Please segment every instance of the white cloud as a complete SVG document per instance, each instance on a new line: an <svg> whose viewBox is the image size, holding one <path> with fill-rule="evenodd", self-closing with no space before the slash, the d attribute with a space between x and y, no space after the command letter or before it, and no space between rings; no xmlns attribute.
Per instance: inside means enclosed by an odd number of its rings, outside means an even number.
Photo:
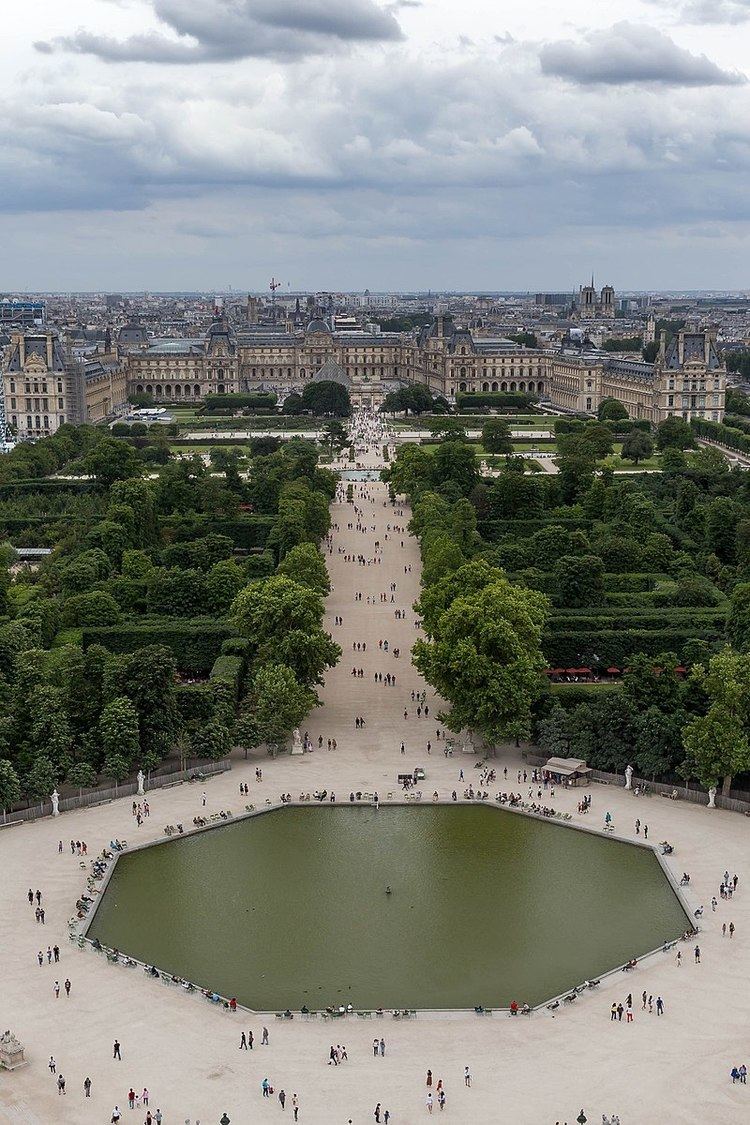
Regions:
<svg viewBox="0 0 750 1125"><path fill-rule="evenodd" d="M696 55L678 46L669 36L652 27L621 22L609 29L589 32L581 41L558 41L545 45L540 52L541 69L546 73L585 85L619 85L648 83L670 86L723 86L744 84L747 80L741 73L725 71L704 55Z"/></svg>

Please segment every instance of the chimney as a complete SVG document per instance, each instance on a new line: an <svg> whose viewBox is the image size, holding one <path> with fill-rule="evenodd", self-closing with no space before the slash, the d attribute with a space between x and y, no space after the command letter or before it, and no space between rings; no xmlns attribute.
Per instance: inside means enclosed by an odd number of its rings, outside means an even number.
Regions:
<svg viewBox="0 0 750 1125"><path fill-rule="evenodd" d="M666 354L666 340L667 334L665 329L661 329L659 335L659 349L658 356L659 362L663 364L665 362Z"/></svg>

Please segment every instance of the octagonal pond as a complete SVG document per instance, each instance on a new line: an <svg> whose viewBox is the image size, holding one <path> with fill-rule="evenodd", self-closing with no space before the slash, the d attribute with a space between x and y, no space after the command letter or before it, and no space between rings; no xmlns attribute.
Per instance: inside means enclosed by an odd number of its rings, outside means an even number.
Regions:
<svg viewBox="0 0 750 1125"><path fill-rule="evenodd" d="M651 850L489 806L415 805L386 807L328 806L283 808L121 855L89 929L89 937L260 1011L351 1003L356 1008L446 1008L507 1006L514 999L534 1005L680 935L690 922Z"/></svg>

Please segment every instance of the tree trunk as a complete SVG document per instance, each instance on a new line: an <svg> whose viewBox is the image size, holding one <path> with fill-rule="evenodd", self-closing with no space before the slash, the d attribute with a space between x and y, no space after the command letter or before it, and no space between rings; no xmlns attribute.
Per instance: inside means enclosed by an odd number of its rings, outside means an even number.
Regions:
<svg viewBox="0 0 750 1125"><path fill-rule="evenodd" d="M722 796L728 797L730 794L731 785L732 781L732 775L725 775L723 779L722 784L721 792Z"/></svg>

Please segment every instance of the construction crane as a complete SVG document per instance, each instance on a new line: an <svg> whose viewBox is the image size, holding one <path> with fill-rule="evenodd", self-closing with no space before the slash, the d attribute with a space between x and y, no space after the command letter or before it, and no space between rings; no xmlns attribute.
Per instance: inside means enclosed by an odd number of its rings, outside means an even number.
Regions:
<svg viewBox="0 0 750 1125"><path fill-rule="evenodd" d="M273 277L272 278L269 284L269 288L271 292L271 308L272 320L275 324L276 317L275 316L275 294L277 289L281 287L282 283Z"/></svg>

